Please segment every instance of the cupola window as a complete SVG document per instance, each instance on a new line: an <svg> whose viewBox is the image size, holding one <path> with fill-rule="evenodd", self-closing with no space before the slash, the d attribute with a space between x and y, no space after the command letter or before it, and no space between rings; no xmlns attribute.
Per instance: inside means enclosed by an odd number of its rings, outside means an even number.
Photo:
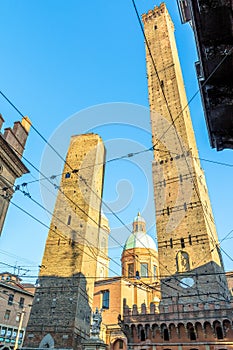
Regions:
<svg viewBox="0 0 233 350"><path fill-rule="evenodd" d="M141 272L140 270L141 274L141 277L148 277L148 264L146 263L141 263Z"/></svg>

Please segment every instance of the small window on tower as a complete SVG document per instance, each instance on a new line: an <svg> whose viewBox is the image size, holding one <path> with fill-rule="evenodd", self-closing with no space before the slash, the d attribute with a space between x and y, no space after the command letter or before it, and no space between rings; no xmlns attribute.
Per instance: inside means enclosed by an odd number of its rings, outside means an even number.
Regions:
<svg viewBox="0 0 233 350"><path fill-rule="evenodd" d="M67 178L71 178L69 177L71 176L70 173L66 173L65 176L66 180Z"/></svg>
<svg viewBox="0 0 233 350"><path fill-rule="evenodd" d="M189 244L192 245L192 237L193 236L189 235Z"/></svg>
<svg viewBox="0 0 233 350"><path fill-rule="evenodd" d="M69 225L71 224L71 215L68 216L67 225Z"/></svg>
<svg viewBox="0 0 233 350"><path fill-rule="evenodd" d="M174 239L170 238L170 247L173 248L173 240Z"/></svg>
<svg viewBox="0 0 233 350"><path fill-rule="evenodd" d="M184 238L181 238L180 240L181 244L181 248L184 248L185 246Z"/></svg>

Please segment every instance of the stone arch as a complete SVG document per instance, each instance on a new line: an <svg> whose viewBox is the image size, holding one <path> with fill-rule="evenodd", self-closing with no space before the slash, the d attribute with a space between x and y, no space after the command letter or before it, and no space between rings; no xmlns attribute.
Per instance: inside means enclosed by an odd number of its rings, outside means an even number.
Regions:
<svg viewBox="0 0 233 350"><path fill-rule="evenodd" d="M205 322L204 323L204 328L205 338L207 338L207 337L211 339L214 339L213 330L210 323L207 321Z"/></svg>
<svg viewBox="0 0 233 350"><path fill-rule="evenodd" d="M204 340L204 336L202 324L200 322L196 322L195 325L195 329L197 337L199 340Z"/></svg>
<svg viewBox="0 0 233 350"><path fill-rule="evenodd" d="M187 326L188 336L190 340L195 341L197 337L196 334L195 329L192 323L190 322L188 322Z"/></svg>
<svg viewBox="0 0 233 350"><path fill-rule="evenodd" d="M224 319L223 322L223 326L224 336L227 338L233 338L233 331L231 323L231 321L227 319Z"/></svg>
<svg viewBox="0 0 233 350"><path fill-rule="evenodd" d="M130 335L130 330L129 325L124 325L124 333L127 333L125 334Z"/></svg>
<svg viewBox="0 0 233 350"><path fill-rule="evenodd" d="M139 324L137 327L138 333L138 337L141 341L145 341L146 340L146 336L145 331L142 324Z"/></svg>
<svg viewBox="0 0 233 350"><path fill-rule="evenodd" d="M161 326L161 335L164 341L169 341L170 339L169 329L168 329L166 324L164 323L162 323Z"/></svg>
<svg viewBox="0 0 233 350"><path fill-rule="evenodd" d="M179 250L176 256L176 260L177 272L185 272L190 271L190 263L189 254L187 252Z"/></svg>
<svg viewBox="0 0 233 350"><path fill-rule="evenodd" d="M154 338L158 335L159 337L160 333L160 329L158 325L159 324L153 324L152 327L152 337Z"/></svg>
<svg viewBox="0 0 233 350"><path fill-rule="evenodd" d="M118 338L114 340L111 346L111 349L113 350L117 350L126 349L126 345L124 339L122 338Z"/></svg>
<svg viewBox="0 0 233 350"><path fill-rule="evenodd" d="M223 339L224 337L223 329L221 324L220 322L216 320L216 321L213 322L214 331L217 338L218 339Z"/></svg>
<svg viewBox="0 0 233 350"><path fill-rule="evenodd" d="M176 327L174 323L170 323L168 329L169 327L169 331L171 338L171 339L175 339L178 338L177 331Z"/></svg>
<svg viewBox="0 0 233 350"><path fill-rule="evenodd" d="M39 345L39 348L54 348L54 341L53 337L50 334L46 334L42 340L41 341Z"/></svg>
<svg viewBox="0 0 233 350"><path fill-rule="evenodd" d="M186 332L185 325L183 323L179 323L178 326L178 335L179 339L185 339L186 337Z"/></svg>
<svg viewBox="0 0 233 350"><path fill-rule="evenodd" d="M151 333L150 324L145 324L145 335L146 339L150 339L151 337Z"/></svg>
<svg viewBox="0 0 233 350"><path fill-rule="evenodd" d="M135 324L132 324L130 328L131 332L131 335L133 339L137 334L136 328Z"/></svg>

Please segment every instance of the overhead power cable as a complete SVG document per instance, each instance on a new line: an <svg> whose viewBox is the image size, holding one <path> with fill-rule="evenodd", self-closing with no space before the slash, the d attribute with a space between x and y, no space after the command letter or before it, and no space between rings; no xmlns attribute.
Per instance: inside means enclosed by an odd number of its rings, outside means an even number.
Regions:
<svg viewBox="0 0 233 350"><path fill-rule="evenodd" d="M46 224L39 219L37 218L26 210L21 207L12 201L11 200L11 204L24 213L43 226L52 231L57 235L63 238L64 240L64 236L61 234L60 234L51 228ZM145 289L141 287L141 286L127 278L123 276L121 276L116 272L112 269L110 268L108 269L116 275L116 276L121 277L128 282L133 285L140 289L146 290ZM89 256L93 259L93 256L84 251L79 247L77 248L84 252L84 254L85 254ZM105 265L105 264L101 262L100 262L104 267ZM94 260L96 260L95 257ZM36 277L38 277L37 275ZM66 240L66 237L65 238Z"/></svg>
<svg viewBox="0 0 233 350"><path fill-rule="evenodd" d="M58 156L60 158L66 163L66 162L63 158L56 150L43 136L33 125L32 129L42 138L44 142L46 142L49 146ZM0 92L2 95L23 118L24 116L8 98L1 92ZM125 226L125 225L121 219L107 206L108 208L117 219ZM143 29L137 10L134 1L133 2L134 6L138 17L140 22L140 25L142 29L143 31ZM169 109L169 107L164 92L162 89L166 103ZM155 65L155 69L158 76L158 73ZM172 119L172 123L174 124L175 120ZM179 115L175 118L177 119ZM210 73L213 74L214 74L214 72ZM164 131L167 132L168 130ZM105 202L102 203L105 205L107 205L103 203ZM128 229L127 225L126 228ZM208 80L210 78L209 76ZM181 111L180 115L182 113ZM152 146L155 147L155 146L156 145ZM206 80L205 83L207 82ZM191 102L190 100L189 103ZM144 31L143 32L144 34ZM229 52L228 53L229 55ZM153 57L152 58L153 60ZM159 80L159 77L158 78ZM170 126L171 128L171 125Z"/></svg>
<svg viewBox="0 0 233 350"><path fill-rule="evenodd" d="M89 186L85 180L86 179L81 178L77 172L70 166L62 156L60 156L68 167L73 171L75 175L79 177L82 182L93 192L96 196L102 200L102 198ZM127 230L131 233L131 232L127 226L124 223L118 216L118 215L114 213L110 207L102 201L102 202L112 213L123 225ZM38 172L43 176L45 177L37 167L35 167L23 154L22 158L29 164ZM148 247L145 246L144 243L141 244L149 251ZM79 208L80 207L76 204L78 203L73 203L73 204ZM60 186L56 186L58 190L60 190ZM176 290L178 290L177 289L171 286L169 287ZM53 184L49 178L48 181L54 185L54 182ZM72 201L68 196L67 199L71 200ZM17 152L18 152L15 148L14 150ZM93 218L89 218L92 220L93 220ZM49 142L48 145L50 146ZM42 139L45 140L45 138ZM168 272L169 274L169 269ZM117 243L119 243L118 241ZM152 255L154 255L153 253ZM30 196L29 197L30 199ZM151 252L150 253L151 255ZM156 258L157 260L157 257Z"/></svg>
<svg viewBox="0 0 233 350"><path fill-rule="evenodd" d="M101 226L87 213L75 202L62 191L60 187L56 185L56 189L58 189L65 197L67 199L74 205L79 209L93 222L101 228ZM44 176L44 174L35 166L23 155L22 157L29 165L33 167L33 169L37 171L40 175ZM86 185L88 185L87 184L86 180L79 176L75 169L74 172L73 170L74 174L79 177L82 182ZM89 186L88 187L91 192L92 192L103 202L101 197ZM150 255L154 256L157 260L157 256L156 256L150 251L148 247L145 246L143 242L140 241L143 246L149 251ZM124 246L117 240L112 236L111 235L111 239L115 242L120 245L120 247L124 248ZM120 218L119 219L130 233L131 235L131 230L126 226ZM118 218L118 217L112 210L108 205L109 210ZM54 184L51 179L46 179L51 183L54 187ZM26 194L29 198L31 197L30 195L26 193ZM14 148L15 152L19 152L15 149ZM25 191L21 191L25 194ZM137 258L134 260L138 260ZM0 176L4 177L1 175L0 175Z"/></svg>

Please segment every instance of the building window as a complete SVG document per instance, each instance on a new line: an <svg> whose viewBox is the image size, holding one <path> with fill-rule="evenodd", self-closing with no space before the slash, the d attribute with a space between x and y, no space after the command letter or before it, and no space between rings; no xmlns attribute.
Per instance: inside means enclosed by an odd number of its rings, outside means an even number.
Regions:
<svg viewBox="0 0 233 350"><path fill-rule="evenodd" d="M71 224L71 215L68 216L67 225L69 225Z"/></svg>
<svg viewBox="0 0 233 350"><path fill-rule="evenodd" d="M174 239L170 238L170 247L173 248L173 240Z"/></svg>
<svg viewBox="0 0 233 350"><path fill-rule="evenodd" d="M25 298L21 297L20 296L19 307L22 308L24 307L24 304Z"/></svg>
<svg viewBox="0 0 233 350"><path fill-rule="evenodd" d="M146 339L145 335L145 331L142 329L140 333L140 335L141 341L145 341Z"/></svg>
<svg viewBox="0 0 233 350"><path fill-rule="evenodd" d="M217 338L219 339L223 339L224 338L223 335L222 327L220 326L216 326L215 331L216 329Z"/></svg>
<svg viewBox="0 0 233 350"><path fill-rule="evenodd" d="M189 235L189 244L192 245L192 237L193 236Z"/></svg>
<svg viewBox="0 0 233 350"><path fill-rule="evenodd" d="M169 333L167 328L164 328L163 335L165 341L169 341Z"/></svg>
<svg viewBox="0 0 233 350"><path fill-rule="evenodd" d="M155 264L153 267L153 274L155 280L157 276L157 267Z"/></svg>
<svg viewBox="0 0 233 350"><path fill-rule="evenodd" d="M14 295L13 294L9 294L8 301L8 305L13 305Z"/></svg>
<svg viewBox="0 0 233 350"><path fill-rule="evenodd" d="M17 313L16 318L16 322L19 322L20 320L21 314L19 313Z"/></svg>
<svg viewBox="0 0 233 350"><path fill-rule="evenodd" d="M6 333L6 337L9 338L11 338L12 332L12 328L8 328Z"/></svg>
<svg viewBox="0 0 233 350"><path fill-rule="evenodd" d="M7 328L6 327L2 327L0 333L1 336L5 336Z"/></svg>
<svg viewBox="0 0 233 350"><path fill-rule="evenodd" d="M123 349L123 340L119 340L119 349Z"/></svg>
<svg viewBox="0 0 233 350"><path fill-rule="evenodd" d="M102 292L103 296L102 294L102 308L105 309L109 309L109 290L106 290Z"/></svg>
<svg viewBox="0 0 233 350"><path fill-rule="evenodd" d="M148 264L146 263L141 263L141 277L148 277Z"/></svg>
<svg viewBox="0 0 233 350"><path fill-rule="evenodd" d="M65 178L70 178L70 176L71 176L69 172L65 174Z"/></svg>
<svg viewBox="0 0 233 350"><path fill-rule="evenodd" d="M189 330L190 341L191 340L196 340L196 336L195 332L194 327L190 327Z"/></svg>
<svg viewBox="0 0 233 350"><path fill-rule="evenodd" d="M10 310L6 310L5 313L4 318L5 320L9 320L11 311Z"/></svg>
<svg viewBox="0 0 233 350"><path fill-rule="evenodd" d="M181 238L180 240L181 244L181 248L185 248L184 238Z"/></svg>
<svg viewBox="0 0 233 350"><path fill-rule="evenodd" d="M134 277L134 264L132 263L130 264L128 264L128 277Z"/></svg>

